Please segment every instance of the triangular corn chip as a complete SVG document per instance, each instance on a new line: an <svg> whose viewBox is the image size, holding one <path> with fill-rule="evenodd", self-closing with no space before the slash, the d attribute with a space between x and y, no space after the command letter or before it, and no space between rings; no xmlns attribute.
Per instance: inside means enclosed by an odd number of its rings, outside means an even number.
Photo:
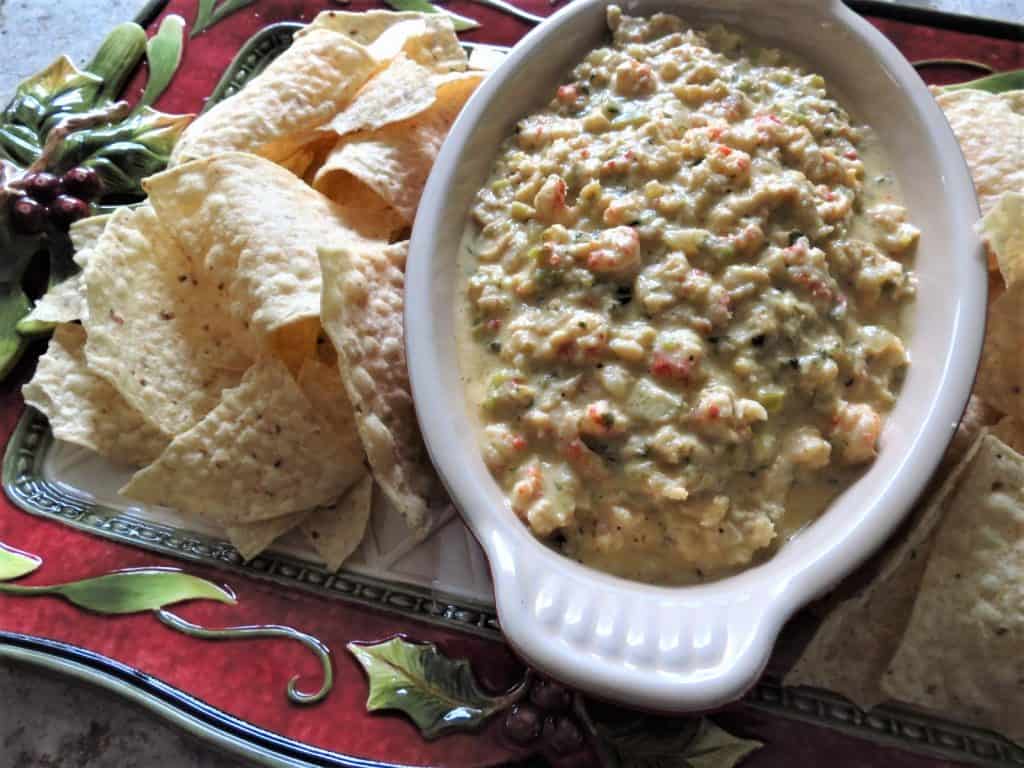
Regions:
<svg viewBox="0 0 1024 768"><path fill-rule="evenodd" d="M84 350L86 339L85 329L78 325L59 325L54 332L46 352L39 360L34 377L23 389L24 400L47 416L53 435L59 439L88 448L120 464L145 464L155 459L167 446L169 439L145 421L139 412L132 408L110 383L87 368Z"/></svg>
<svg viewBox="0 0 1024 768"><path fill-rule="evenodd" d="M48 290L39 300L25 319L26 322L33 321L44 323L69 323L82 320L87 310L84 275L80 272L69 277Z"/></svg>
<svg viewBox="0 0 1024 768"><path fill-rule="evenodd" d="M341 135L362 130L372 130L413 117L429 108L435 102L437 87L434 75L431 70L400 54L383 70L366 82L348 106L328 123L324 129Z"/></svg>
<svg viewBox="0 0 1024 768"><path fill-rule="evenodd" d="M298 376L301 368L306 361L317 356L317 342L321 332L319 318L305 318L279 328L270 336L269 343L270 349L276 357L285 363L294 376Z"/></svg>
<svg viewBox="0 0 1024 768"><path fill-rule="evenodd" d="M76 253L90 249L97 243L113 214L91 216L74 222L70 225L69 234L74 249Z"/></svg>
<svg viewBox="0 0 1024 768"><path fill-rule="evenodd" d="M1011 192L1002 195L980 222L981 233L995 257L1001 273L1007 285L1012 285L1024 280L1024 192Z"/></svg>
<svg viewBox="0 0 1024 768"><path fill-rule="evenodd" d="M337 364L332 365L316 359L305 359L297 376L298 384L318 415L330 428L333 434L345 443L340 449L357 455L362 455L361 443L357 435L356 418L354 410L347 394Z"/></svg>
<svg viewBox="0 0 1024 768"><path fill-rule="evenodd" d="M371 11L360 12L328 11L319 14L301 35L321 28L340 33L358 43L368 46L372 55L379 61L388 61L401 53L422 65L441 72L465 70L468 57L457 39L451 19L443 14L426 14L406 12Z"/></svg>
<svg viewBox="0 0 1024 768"><path fill-rule="evenodd" d="M467 72L463 76L443 82L438 88L435 102L425 111L412 118L387 125L379 129L348 134L340 140L316 175L314 185L321 187L329 183L328 177L334 174L346 174L358 179L401 215L407 224L412 224L425 183L441 146L462 106L482 79L481 73Z"/></svg>
<svg viewBox="0 0 1024 768"><path fill-rule="evenodd" d="M301 525L310 513L303 511L296 513L245 524L229 525L225 527L228 538L245 561L251 560L269 547L277 540L288 532Z"/></svg>
<svg viewBox="0 0 1024 768"><path fill-rule="evenodd" d="M229 151L247 151L277 160L287 157L319 128L336 115L380 65L365 47L341 34L326 28L315 28L297 36L292 45L238 93L218 104L195 120L180 137L171 156L172 165Z"/></svg>
<svg viewBox="0 0 1024 768"><path fill-rule="evenodd" d="M367 474L350 489L336 504L320 508L310 513L301 524L302 531L324 561L328 571L337 571L346 560L355 552L365 535L371 511L372 501L373 477Z"/></svg>
<svg viewBox="0 0 1024 768"><path fill-rule="evenodd" d="M836 606L824 620L800 658L784 679L785 685L809 685L841 693L866 710L887 698L882 689L882 677L906 629L924 572L936 528L942 521L947 502L978 449L979 441L975 441L960 464L951 471L942 485L915 516L904 537L888 552L875 577L861 592Z"/></svg>
<svg viewBox="0 0 1024 768"><path fill-rule="evenodd" d="M409 385L403 340L404 266L407 242L387 247L351 248L324 245L319 251L323 274L322 324L338 352L341 376L357 415L359 431L373 474L387 497L415 531L426 531L435 511L447 505L447 497L431 464L418 428Z"/></svg>
<svg viewBox="0 0 1024 768"><path fill-rule="evenodd" d="M191 430L176 437L156 462L137 472L120 493L143 502L171 506L183 512L212 519L224 525L254 522L282 516L335 501L365 472L361 451L353 456L344 451L345 442L339 439L307 398L282 362L267 358L255 363L236 388L225 391L221 403Z"/></svg>
<svg viewBox="0 0 1024 768"><path fill-rule="evenodd" d="M1004 417L993 427L989 431L989 433L1017 452L1024 455L1024 422L1008 417Z"/></svg>
<svg viewBox="0 0 1024 768"><path fill-rule="evenodd" d="M287 171L265 159L245 153L228 153L178 166L143 182L155 210L189 255L222 285L230 299L231 312L260 338L294 322L316 318L320 313L320 270L316 254L317 244L359 239L355 231L362 223Z"/></svg>
<svg viewBox="0 0 1024 768"><path fill-rule="evenodd" d="M152 208L144 206L131 210L123 209L116 213L93 248L84 272L88 305L86 355L89 367L112 383L134 408L165 434L171 437L190 428L218 403L223 389L237 385L251 358L252 346L244 327L228 314L226 297L217 280L191 262L157 220Z"/></svg>
<svg viewBox="0 0 1024 768"><path fill-rule="evenodd" d="M983 214L988 213L1003 193L1024 190L1024 115L1014 109L1013 102L998 95L978 90L965 89L937 93L936 98L958 139L971 172Z"/></svg>
<svg viewBox="0 0 1024 768"><path fill-rule="evenodd" d="M1003 414L1013 417L1019 421L1024 421L1024 280L1011 286L990 305L982 355L974 390L975 394Z"/></svg>
<svg viewBox="0 0 1024 768"><path fill-rule="evenodd" d="M35 305L25 320L43 323L68 323L82 320L87 310L84 277L83 273L76 273L51 288L47 292ZM89 252L99 239L111 215L100 215L78 220L71 225L69 233L75 252L73 257L78 266L83 268L88 259Z"/></svg>
<svg viewBox="0 0 1024 768"><path fill-rule="evenodd" d="M1024 458L992 436L985 435L947 506L946 516L936 535L907 629L883 679L883 689L895 699L934 709L944 716L1002 733L1012 740L1024 740L1024 597Z"/></svg>

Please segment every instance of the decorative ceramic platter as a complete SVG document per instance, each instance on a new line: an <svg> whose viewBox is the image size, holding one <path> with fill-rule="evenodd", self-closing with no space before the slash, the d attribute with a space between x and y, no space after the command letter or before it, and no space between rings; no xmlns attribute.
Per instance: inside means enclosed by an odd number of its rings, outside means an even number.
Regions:
<svg viewBox="0 0 1024 768"><path fill-rule="evenodd" d="M22 404L18 388L30 375L35 355L27 355L0 392L0 431L8 438L2 480L10 503L0 503L0 541L27 554L26 578L18 582L58 599L31 600L0 584L0 656L37 664L111 688L223 747L266 765L388 766L393 765L592 765L537 755L507 737L504 715L531 677L501 641L486 558L459 518L446 518L423 542L410 539L400 518L383 503L375 509L369 534L357 554L339 573L329 572L306 543L296 535L246 563L218 528L183 518L172 510L129 504L115 493L131 473L84 450L54 440L44 417ZM777 682L804 643L815 619L802 614L784 631L768 673L743 701L708 718L670 719L617 711L613 720L627 725L625 732L602 731L601 704L582 719L594 728L614 764L726 768L745 756L744 765L925 766L1024 766L1024 751L999 736L891 705L864 712L837 695L822 690L784 688ZM288 46L295 31L327 3L260 0L188 42L182 69L158 106L168 111L196 111L236 92ZM982 59L996 70L1024 67L1024 28L912 12L876 3L859 6L912 59ZM181 570L217 590L171 613L156 603L117 613L56 587L140 567L156 579ZM450 702L434 725L409 710L419 729L402 716L366 712L367 672L379 661L427 671L425 691ZM466 37L476 43L512 45L529 26L496 9L463 0L450 8L479 19L483 26ZM194 21L196 3L173 0L144 19L152 29L170 12ZM975 73L929 68L928 78L962 79ZM535 13L549 13L547 0L519 3ZM213 647L203 645L212 640L238 641ZM374 6L353 2L350 11Z"/></svg>

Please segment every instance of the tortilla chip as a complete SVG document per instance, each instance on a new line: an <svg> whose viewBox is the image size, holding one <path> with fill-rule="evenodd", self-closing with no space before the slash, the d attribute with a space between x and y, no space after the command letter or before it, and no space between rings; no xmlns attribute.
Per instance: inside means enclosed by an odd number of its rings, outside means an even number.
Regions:
<svg viewBox="0 0 1024 768"><path fill-rule="evenodd" d="M491 72L504 62L508 55L508 50L485 44L476 43L469 54L468 63L470 68L486 72Z"/></svg>
<svg viewBox="0 0 1024 768"><path fill-rule="evenodd" d="M90 249L97 243L108 222L112 218L111 214L91 216L74 222L70 225L69 234L75 253Z"/></svg>
<svg viewBox="0 0 1024 768"><path fill-rule="evenodd" d="M84 276L79 272L50 288L45 295L38 300L24 320L45 323L68 323L82 320L86 309ZM97 242L112 215L99 215L79 220L71 224L69 234L75 252L73 258L77 265L84 269L90 250Z"/></svg>
<svg viewBox="0 0 1024 768"><path fill-rule="evenodd" d="M1006 284L1012 285L1024 279L1024 193L1013 192L1002 195L980 222L980 232L987 243L989 250L995 257ZM1024 153L1024 145L1020 150Z"/></svg>
<svg viewBox="0 0 1024 768"><path fill-rule="evenodd" d="M388 125L380 129L349 134L340 140L316 175L314 185L320 187L329 174L342 173L354 177L371 189L400 214L408 225L413 221L422 191L442 143L462 106L482 79L481 73L467 73L462 77L446 81L439 86L435 103L426 111L413 118Z"/></svg>
<svg viewBox="0 0 1024 768"><path fill-rule="evenodd" d="M336 504L314 510L301 524L302 530L330 571L337 571L341 566L356 550L364 537L369 521L372 503L373 477L367 474L350 489Z"/></svg>
<svg viewBox="0 0 1024 768"><path fill-rule="evenodd" d="M329 429L335 441L335 448L339 455L348 457L348 461L362 464L364 460L364 450L358 431L356 416L343 384L335 357L330 363L314 359L305 360L298 374L298 384L312 405L319 418Z"/></svg>
<svg viewBox="0 0 1024 768"><path fill-rule="evenodd" d="M282 362L263 358L248 370L237 387L224 392L220 404L190 430L176 437L156 462L136 473L120 493L146 503L171 506L185 513L212 519L227 526L275 518L330 503L339 497L365 472L360 456L343 455L338 446L342 445L314 408Z"/></svg>
<svg viewBox="0 0 1024 768"><path fill-rule="evenodd" d="M298 376L303 363L317 354L317 342L321 330L318 318L306 318L277 329L270 337L269 346L274 356L284 362L294 376Z"/></svg>
<svg viewBox="0 0 1024 768"><path fill-rule="evenodd" d="M54 286L43 296L39 299L25 320L49 323L70 323L82 319L86 309L84 277L82 273L77 273Z"/></svg>
<svg viewBox="0 0 1024 768"><path fill-rule="evenodd" d="M402 43L401 51L411 59L438 72L462 72L468 68L468 57L457 37L452 21L446 14L425 14L421 18L422 29L413 31L410 23L403 24L405 39ZM387 51L386 33L371 46L371 52L378 56ZM392 36L403 34L400 30L393 30Z"/></svg>
<svg viewBox="0 0 1024 768"><path fill-rule="evenodd" d="M362 222L361 232L364 236L386 241L392 241L396 234L408 228L405 218L400 214L375 192L353 176L345 173L331 173L323 174L318 170L312 184L317 190L344 209L348 217L357 219Z"/></svg>
<svg viewBox="0 0 1024 768"><path fill-rule="evenodd" d="M245 561L251 560L271 546L274 542L287 533L302 524L310 513L303 511L296 513L242 525L229 525L224 528L229 540Z"/></svg>
<svg viewBox="0 0 1024 768"><path fill-rule="evenodd" d="M122 209L114 215L91 254L84 273L88 305L86 355L90 368L110 382L134 408L165 435L173 436L189 429L217 404L223 389L237 385L250 360L251 347L244 327L228 315L226 296L209 274L196 269L159 222L149 205L130 210Z"/></svg>
<svg viewBox="0 0 1024 768"><path fill-rule="evenodd" d="M1020 114L1024 114L1024 89L1016 89L1018 90L1005 91L1000 94L1003 101L1009 105L1012 110Z"/></svg>
<svg viewBox="0 0 1024 768"><path fill-rule="evenodd" d="M888 698L881 687L881 679L906 629L924 572L936 527L942 520L947 500L976 453L980 442L975 441L960 464L951 471L939 489L915 515L904 538L887 554L876 577L857 595L839 604L825 619L797 662L783 680L786 685L807 685L841 693L863 709L868 709Z"/></svg>
<svg viewBox="0 0 1024 768"><path fill-rule="evenodd" d="M963 415L944 456L937 473L938 477L944 477L947 471L961 462L964 456L985 427L995 424L1000 418L999 412L973 394L969 399Z"/></svg>
<svg viewBox="0 0 1024 768"><path fill-rule="evenodd" d="M937 93L935 98L943 110L959 142L971 172L983 214L987 214L1003 193L1024 190L1024 114L1015 111L1013 100L979 90L966 89Z"/></svg>
<svg viewBox="0 0 1024 768"><path fill-rule="evenodd" d="M361 460L363 453L362 445L358 435L355 413L346 391L337 365L331 365L316 359L308 359L303 362L297 378L298 384L318 415L329 427L336 440L340 441L338 448L340 452L357 457Z"/></svg>
<svg viewBox="0 0 1024 768"><path fill-rule="evenodd" d="M883 679L883 689L894 698L942 712L944 716L1001 732L1013 740L1024 739L1024 595L1024 458L990 435L985 435L955 493L951 496L943 525L936 536L921 586L905 635Z"/></svg>
<svg viewBox="0 0 1024 768"><path fill-rule="evenodd" d="M338 359L336 351L325 331L321 328L321 332L317 340L317 360L326 365L337 368L338 363Z"/></svg>
<svg viewBox="0 0 1024 768"><path fill-rule="evenodd" d="M419 431L410 391L403 339L403 316L404 262L408 244L402 243L384 248L346 248L335 245L322 247L319 251L323 273L322 324L337 349L341 376L356 412L359 431L373 473L385 494L414 530L421 533L427 530L434 512L449 502L431 464Z"/></svg>
<svg viewBox="0 0 1024 768"><path fill-rule="evenodd" d="M1010 287L990 305L981 362L975 385L975 394L1003 414L1013 417L1019 421L1024 421L1024 281L1020 281Z"/></svg>
<svg viewBox="0 0 1024 768"><path fill-rule="evenodd" d="M172 230L187 253L225 286L233 316L248 324L256 337L263 338L289 324L320 316L320 270L315 248L318 243L343 242L358 238L356 228L376 223L360 221L274 163L251 154L229 153L184 164L146 179L143 184L160 219Z"/></svg>
<svg viewBox="0 0 1024 768"><path fill-rule="evenodd" d="M90 449L116 463L141 465L154 460L166 447L169 440L144 420L106 380L89 370L85 356L86 331L79 325L59 325L54 331L46 353L40 357L34 377L22 390L25 402L45 414L56 438Z"/></svg>
<svg viewBox="0 0 1024 768"><path fill-rule="evenodd" d="M418 21L424 18L424 14L413 12L398 12L379 10L371 10L362 12L336 11L322 11L313 19L305 29L299 31L296 35L305 35L319 29L325 29L343 35L357 43L366 46L372 44L387 30L403 22Z"/></svg>
<svg viewBox="0 0 1024 768"><path fill-rule="evenodd" d="M362 130L371 130L415 116L430 107L436 99L436 83L433 71L400 54L383 70L370 79L355 96L351 104L331 120L324 128L340 135Z"/></svg>
<svg viewBox="0 0 1024 768"><path fill-rule="evenodd" d="M310 31L323 28L342 34L356 42L370 47L371 54L381 61L389 61L401 52L413 60L435 71L461 71L467 67L467 56L459 42L450 18L442 14L378 11L360 12L328 11L319 14L306 29Z"/></svg>
<svg viewBox="0 0 1024 768"><path fill-rule="evenodd" d="M989 433L1017 452L1024 455L1024 422L1019 421L1010 417L1005 417L989 430Z"/></svg>
<svg viewBox="0 0 1024 768"><path fill-rule="evenodd" d="M276 161L278 165L287 170L300 179L305 177L306 173L314 166L316 159L316 141L311 141L298 147L289 155Z"/></svg>
<svg viewBox="0 0 1024 768"><path fill-rule="evenodd" d="M171 155L172 165L229 151L247 151L276 160L287 158L318 128L325 124L346 105L379 65L364 46L337 32L324 28L316 28L297 35L292 45L238 93L218 104L191 123L179 139Z"/></svg>

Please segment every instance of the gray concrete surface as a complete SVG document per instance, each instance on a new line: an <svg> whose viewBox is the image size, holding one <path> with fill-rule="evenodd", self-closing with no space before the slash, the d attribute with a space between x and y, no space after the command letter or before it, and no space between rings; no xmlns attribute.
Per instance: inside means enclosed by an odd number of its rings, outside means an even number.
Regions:
<svg viewBox="0 0 1024 768"><path fill-rule="evenodd" d="M20 80L46 66L61 53L67 54L77 64L86 63L108 30L121 21L132 18L145 4L143 0L0 0L0 101L6 102L7 97Z"/></svg>
<svg viewBox="0 0 1024 768"><path fill-rule="evenodd" d="M0 767L5 768L171 768L242 768L247 764L225 756L183 734L141 709L97 688L25 666L0 663Z"/></svg>
<svg viewBox="0 0 1024 768"><path fill-rule="evenodd" d="M0 661L0 768L149 768L156 765L171 768L241 768L247 764L222 754L183 735L154 716L97 688L30 668ZM67 53L78 63L84 62L113 24L133 16L145 0L0 0L0 101L4 101L19 80L48 64L58 53ZM1024 16L1024 0L909 0L921 6L1021 21Z"/></svg>

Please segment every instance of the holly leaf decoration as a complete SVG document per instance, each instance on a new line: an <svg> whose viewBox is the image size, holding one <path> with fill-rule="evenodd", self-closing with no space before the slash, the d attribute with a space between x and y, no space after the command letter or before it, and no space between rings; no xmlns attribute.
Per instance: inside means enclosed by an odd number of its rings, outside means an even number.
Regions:
<svg viewBox="0 0 1024 768"><path fill-rule="evenodd" d="M380 643L364 645L350 642L347 647L363 667L368 677L369 693L366 706L368 711L396 709L408 715L418 727L425 738L432 739L448 731L476 729L491 715L507 706L510 700L509 695L491 696L484 692L477 683L467 660L447 658L433 643L412 643L398 637Z"/></svg>
<svg viewBox="0 0 1024 768"><path fill-rule="evenodd" d="M3 148L10 154L18 148L11 144L11 134L21 141L22 162L28 157L27 152L31 146L34 150L33 160L38 157L52 121L67 114L86 110L90 108L103 83L103 78L95 74L78 69L66 55L62 55L45 69L23 81L17 88L14 97L0 118L8 135L3 140Z"/></svg>
<svg viewBox="0 0 1024 768"><path fill-rule="evenodd" d="M85 129L69 134L53 158L52 165L58 173L80 164L95 169L102 179L105 195L140 196L144 194L141 184L142 179L164 169L175 142L192 119L192 115L170 115L146 108L137 114L117 124L101 127Z"/></svg>
<svg viewBox="0 0 1024 768"><path fill-rule="evenodd" d="M597 735L615 751L621 768L663 768L674 767L686 768L685 753L700 728L700 718L672 718L639 717L628 720L618 718L613 722L595 723Z"/></svg>
<svg viewBox="0 0 1024 768"><path fill-rule="evenodd" d="M0 543L0 582L19 578L38 569L42 562L40 558L14 549Z"/></svg>
<svg viewBox="0 0 1024 768"><path fill-rule="evenodd" d="M213 600L234 605L235 599L232 593L210 581L175 570L155 569L139 569L122 571L82 580L49 586L29 587L0 583L0 592L30 596L59 596L78 607L102 614L128 614L160 609L178 603L194 600Z"/></svg>
<svg viewBox="0 0 1024 768"><path fill-rule="evenodd" d="M706 718L667 718L644 717L626 722L595 723L597 736L611 749L617 768L735 768L745 756L762 746L760 742L742 739L731 735Z"/></svg>
<svg viewBox="0 0 1024 768"><path fill-rule="evenodd" d="M701 727L686 753L687 764L692 768L732 768L748 755L764 745L759 741L738 738L715 725L711 720L704 718L701 723Z"/></svg>
<svg viewBox="0 0 1024 768"><path fill-rule="evenodd" d="M41 152L50 131L65 117L86 112L116 97L134 70L146 46L146 35L140 26L126 21L110 32L85 70L78 69L65 54L59 57L45 69L21 82L11 101L0 116L0 147L9 159L26 166L36 160Z"/></svg>

